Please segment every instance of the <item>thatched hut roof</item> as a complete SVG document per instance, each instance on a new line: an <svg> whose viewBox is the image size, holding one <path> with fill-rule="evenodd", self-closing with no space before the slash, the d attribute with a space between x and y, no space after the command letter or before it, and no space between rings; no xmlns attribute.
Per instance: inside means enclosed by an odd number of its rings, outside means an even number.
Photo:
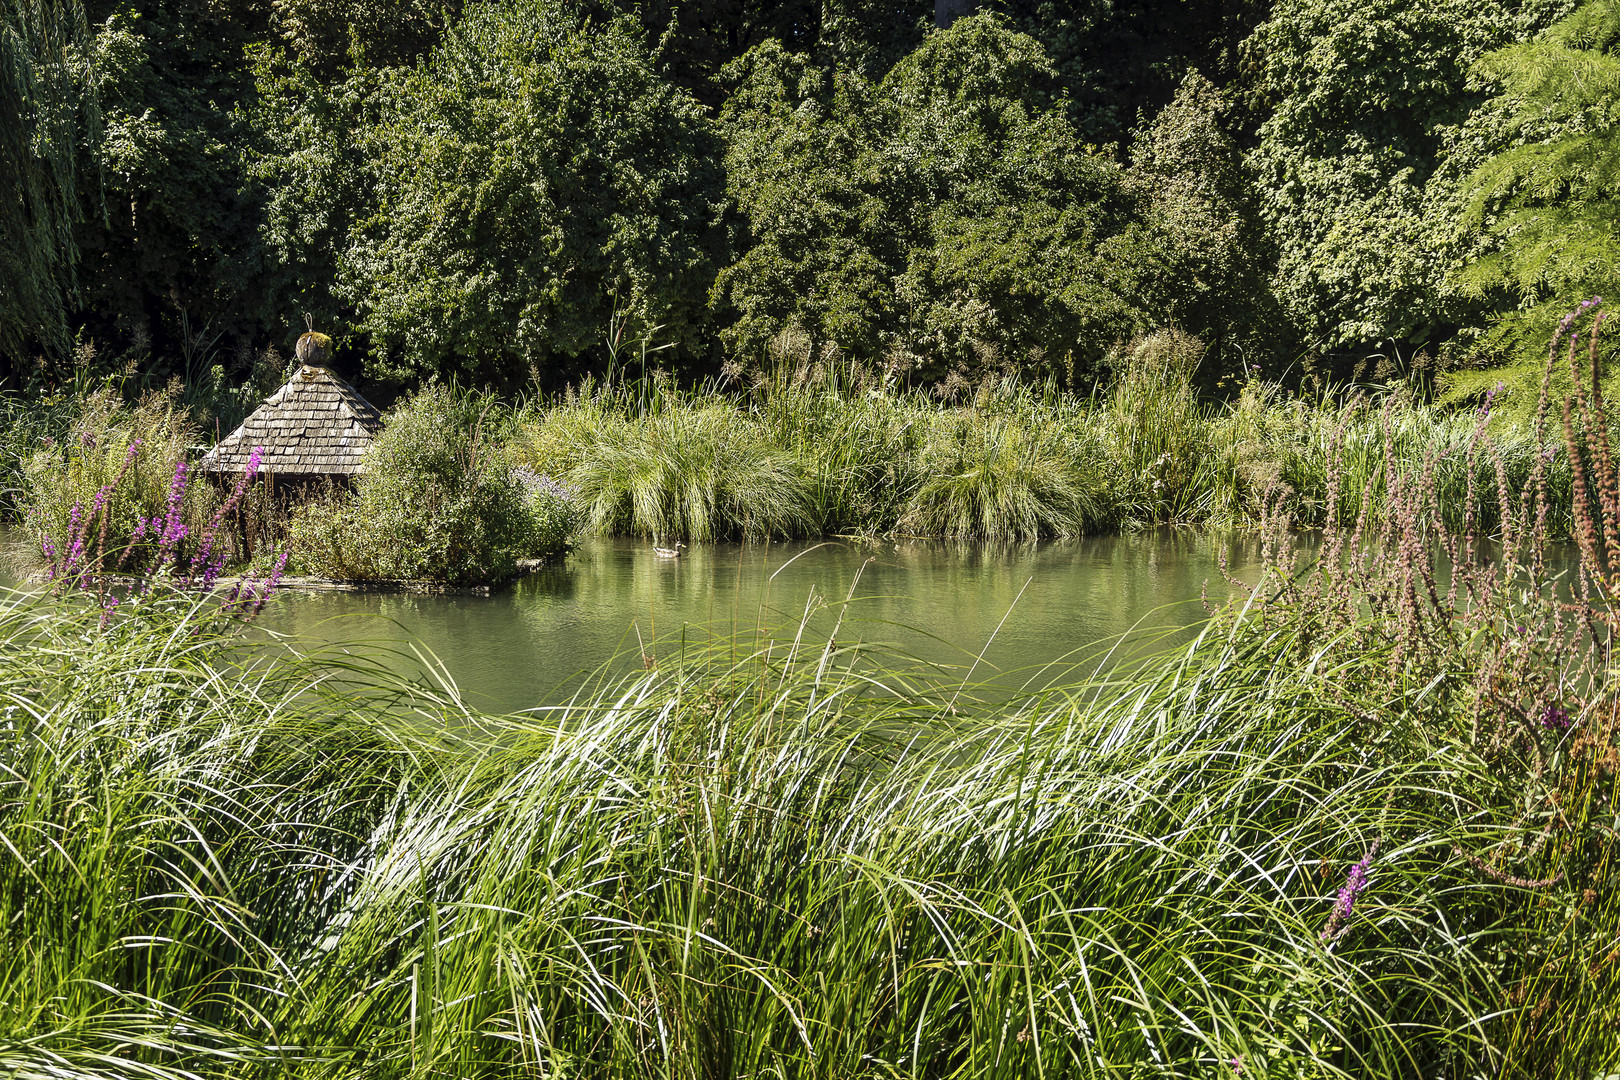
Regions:
<svg viewBox="0 0 1620 1080"><path fill-rule="evenodd" d="M379 412L352 387L323 367L305 365L235 430L200 459L201 470L216 473L239 473L244 471L254 447L262 448L260 472L278 476L353 476L363 472L362 458L382 424Z"/></svg>

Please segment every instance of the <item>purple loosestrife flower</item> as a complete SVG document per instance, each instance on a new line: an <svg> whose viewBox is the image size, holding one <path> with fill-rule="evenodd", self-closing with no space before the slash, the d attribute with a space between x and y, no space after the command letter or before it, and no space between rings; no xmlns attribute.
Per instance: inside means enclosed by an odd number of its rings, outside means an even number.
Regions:
<svg viewBox="0 0 1620 1080"><path fill-rule="evenodd" d="M224 553L214 559L214 548L219 528L224 520L240 503L249 485L256 475L263 452L262 447L254 446L243 473L235 485L231 494L215 513L200 541L198 549L191 562L190 574L194 576L201 574L204 587L210 586L224 566Z"/></svg>
<svg viewBox="0 0 1620 1080"><path fill-rule="evenodd" d="M181 508L187 487L187 464L183 460L177 464L169 491L166 509L159 538L159 546L153 569L161 569L173 556L177 564L176 547L185 536L187 531L181 520ZM157 523L154 517L154 532Z"/></svg>
<svg viewBox="0 0 1620 1080"><path fill-rule="evenodd" d="M250 617L257 615L264 605L269 595L277 586L285 569L288 559L288 551L284 549L280 553L270 576L262 585L248 613Z"/></svg>
<svg viewBox="0 0 1620 1080"><path fill-rule="evenodd" d="M1327 925L1322 932L1321 940L1330 945L1342 938L1347 929L1346 924L1352 916L1356 899L1368 884L1368 872L1379 845L1375 842L1362 859L1350 869L1345 884L1340 888Z"/></svg>
<svg viewBox="0 0 1620 1080"><path fill-rule="evenodd" d="M1568 729L1571 725L1571 719L1568 712L1560 706L1549 703L1543 709L1538 719L1541 727L1548 730L1563 731Z"/></svg>
<svg viewBox="0 0 1620 1080"><path fill-rule="evenodd" d="M67 553L62 568L65 572L76 566L82 553L84 537L80 522L84 521L82 507L79 503L75 502L70 512L70 518L68 536L69 541Z"/></svg>

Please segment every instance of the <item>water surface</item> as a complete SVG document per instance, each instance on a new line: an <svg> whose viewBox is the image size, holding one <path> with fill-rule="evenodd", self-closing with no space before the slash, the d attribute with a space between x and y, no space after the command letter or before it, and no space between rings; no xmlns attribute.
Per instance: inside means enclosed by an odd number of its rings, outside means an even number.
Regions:
<svg viewBox="0 0 1620 1080"><path fill-rule="evenodd" d="M1095 668L1098 654L1124 636L1126 655L1189 638L1207 616L1200 597L1206 586L1213 602L1228 595L1216 559L1222 549L1235 576L1252 579L1258 552L1252 537L1164 530L1126 535L1007 547L911 542L693 546L676 559L658 558L644 540L587 540L563 561L492 597L286 591L260 616L263 626L309 643L383 639L417 642L476 705L501 712L565 701L598 670L635 671L649 663L677 663L682 651L719 646L742 654L769 639L861 643L936 672L938 678L992 679L1010 687L1052 681L1062 663Z"/></svg>
<svg viewBox="0 0 1620 1080"><path fill-rule="evenodd" d="M921 541L692 546L675 559L659 558L644 540L588 539L562 561L493 596L281 590L260 616L260 626L310 648L333 644L395 654L388 663L411 677L452 681L473 705L502 713L565 701L598 676L676 662L706 647L743 655L770 640L863 644L936 680L992 681L1008 688L1046 684L1077 668L1091 671L1110 648L1113 658L1139 656L1191 637L1207 616L1200 594L1219 603L1229 592L1216 560L1224 552L1232 575L1250 581L1257 574L1255 537L1178 529L1009 547ZM16 575L0 569L0 584L16 584Z"/></svg>

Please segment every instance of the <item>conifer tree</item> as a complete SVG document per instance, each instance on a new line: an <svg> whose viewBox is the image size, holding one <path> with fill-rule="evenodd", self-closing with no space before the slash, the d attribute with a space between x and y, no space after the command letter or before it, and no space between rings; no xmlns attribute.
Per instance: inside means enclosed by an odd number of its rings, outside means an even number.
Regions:
<svg viewBox="0 0 1620 1080"><path fill-rule="evenodd" d="M1538 351L1557 310L1593 294L1613 294L1620 283L1620 59L1620 0L1590 0L1532 40L1490 53L1476 65L1475 74L1501 88L1491 104L1500 119L1500 149L1471 174L1463 225L1484 235L1494 248L1458 275L1465 290L1512 312L1501 319L1488 341L1501 351L1516 354Z"/></svg>

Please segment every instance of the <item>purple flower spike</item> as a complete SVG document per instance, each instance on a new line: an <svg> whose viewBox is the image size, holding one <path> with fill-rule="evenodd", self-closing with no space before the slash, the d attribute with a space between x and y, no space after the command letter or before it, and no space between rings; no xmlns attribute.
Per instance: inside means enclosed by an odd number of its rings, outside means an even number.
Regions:
<svg viewBox="0 0 1620 1080"><path fill-rule="evenodd" d="M1356 899L1369 883L1368 874L1379 844L1375 842L1362 859L1350 869L1345 883L1339 891L1327 925L1322 932L1321 939L1330 946L1342 937L1347 929L1346 924L1352 916Z"/></svg>

